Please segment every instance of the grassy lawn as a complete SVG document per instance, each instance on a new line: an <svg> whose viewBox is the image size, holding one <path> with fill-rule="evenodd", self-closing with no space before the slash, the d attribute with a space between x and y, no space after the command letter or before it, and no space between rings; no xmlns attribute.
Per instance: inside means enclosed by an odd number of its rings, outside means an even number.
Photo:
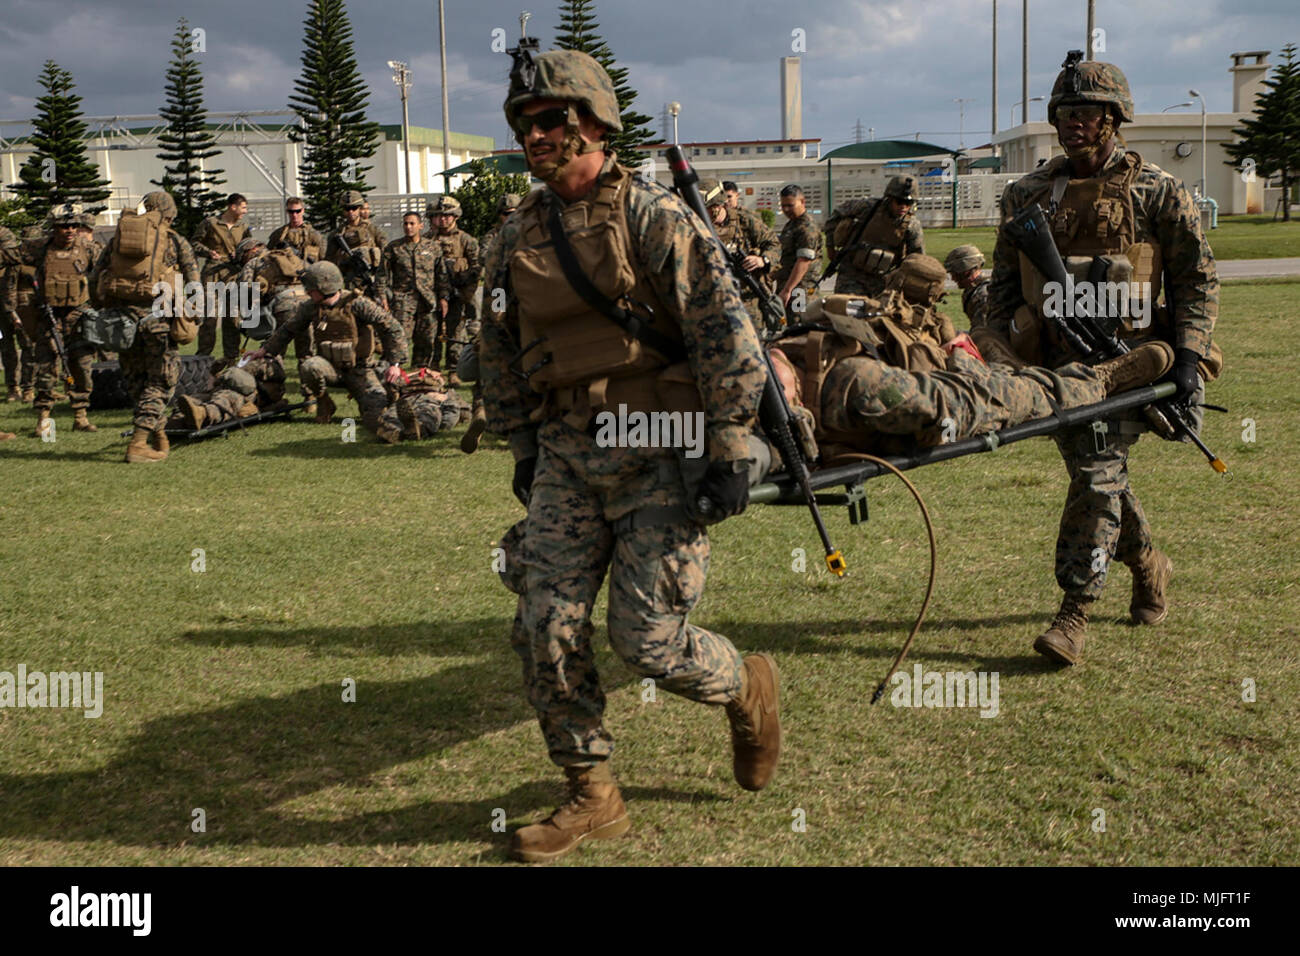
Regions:
<svg viewBox="0 0 1300 956"><path fill-rule="evenodd" d="M1158 538L1176 562L1170 619L1153 630L1128 625L1129 574L1121 566L1100 604L1081 666L1058 671L1029 648L1059 602L1050 561L1066 479L1053 445L1045 439L912 472L937 522L941 568L935 601L905 669L997 672L1001 683L997 717L959 708L910 709L867 702L909 629L924 583L928 549L914 503L893 478L870 483L871 522L853 530L837 510L827 517L852 571L843 582L818 569L816 532L799 509L758 507L716 529L710 580L694 621L729 635L743 651L770 651L782 666L786 751L776 781L760 795L734 786L724 714L662 693L653 702L606 646L601 598L596 639L619 775L634 823L629 837L588 847L568 859L581 864L1300 864L1300 579L1293 556L1300 531L1300 413L1289 343L1300 282L1227 285L1219 334L1229 366L1210 396L1232 414L1211 414L1204 433L1232 470L1217 479L1193 449L1144 439L1133 454L1137 488ZM523 693L508 637L514 602L491 570L492 543L523 513L509 493L510 455L493 439L474 457L459 453L456 433L396 448L297 419L174 450L162 465L123 466L125 411L96 414L99 434L74 434L64 405L54 445L23 438L0 445L7 494L0 509L0 669L103 671L105 700L99 720L68 710L0 709L0 864L467 864L504 862L508 835L491 827L503 815L512 827L550 809L562 791ZM0 404L0 429L29 431L29 408ZM792 571L793 549L809 550L808 571ZM194 809L206 812L206 833L191 830ZM1253 419L1256 441L1243 442L1244 418ZM356 681L355 702L343 702L346 679Z"/></svg>
<svg viewBox="0 0 1300 956"><path fill-rule="evenodd" d="M1267 215L1220 217L1218 228L1210 232L1209 241L1218 260L1296 257L1300 255L1300 218L1287 223L1279 221L1275 222ZM995 227L954 229L948 228L929 228L925 230L926 252L942 260L956 245L975 244L983 251L990 264L996 236Z"/></svg>

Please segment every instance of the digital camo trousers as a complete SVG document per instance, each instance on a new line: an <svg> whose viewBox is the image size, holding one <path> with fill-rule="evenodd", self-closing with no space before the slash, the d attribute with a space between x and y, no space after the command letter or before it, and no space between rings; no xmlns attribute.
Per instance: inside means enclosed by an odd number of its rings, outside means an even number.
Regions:
<svg viewBox="0 0 1300 956"><path fill-rule="evenodd" d="M130 394L135 399L134 426L152 431L162 427L164 410L171 399L180 375L180 357L170 337L167 319L148 318L141 322L131 347L119 354L120 366Z"/></svg>
<svg viewBox="0 0 1300 956"><path fill-rule="evenodd" d="M373 433L377 430L387 403L387 395L375 368L357 365L340 371L322 356L309 356L300 363L299 372L304 393L311 399L318 399L323 396L329 386L342 385L358 405L364 426Z"/></svg>
<svg viewBox="0 0 1300 956"><path fill-rule="evenodd" d="M614 534L612 522L644 506L678 507L686 497L678 464L671 449L598 448L593 438L552 419L539 432L540 451L521 543L506 551L508 564L518 553L522 567L512 577L521 592L511 642L523 665L524 682L552 760L560 766L592 765L611 756L614 741L602 723L605 700L594 661L592 610L608 569L609 578L607 627L612 648L636 675L653 679L656 687L705 704L723 705L739 696L742 678L741 655L726 638L688 623L686 618L702 594L708 568L709 540L705 530L688 519Z"/></svg>

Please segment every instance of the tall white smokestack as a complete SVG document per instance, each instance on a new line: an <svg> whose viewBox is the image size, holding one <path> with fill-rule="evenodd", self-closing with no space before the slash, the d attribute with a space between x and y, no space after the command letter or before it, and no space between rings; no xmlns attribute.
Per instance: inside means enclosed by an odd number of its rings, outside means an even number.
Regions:
<svg viewBox="0 0 1300 956"><path fill-rule="evenodd" d="M801 58L797 56L782 57L780 69L782 113L781 122L781 139L802 139L801 78Z"/></svg>

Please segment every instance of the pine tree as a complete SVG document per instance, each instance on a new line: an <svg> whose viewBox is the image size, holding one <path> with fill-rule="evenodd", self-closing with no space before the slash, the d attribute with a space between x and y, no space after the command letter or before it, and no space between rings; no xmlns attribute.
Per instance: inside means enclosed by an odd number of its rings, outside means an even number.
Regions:
<svg viewBox="0 0 1300 956"><path fill-rule="evenodd" d="M1296 60L1296 44L1287 44L1283 49L1283 61L1275 66L1272 76L1263 83L1267 89L1257 97L1253 118L1244 120L1241 127L1233 130L1239 141L1225 145L1225 149L1232 158L1227 164L1242 168L1252 164L1256 175L1266 180L1280 174L1283 190L1283 219L1289 221L1292 184L1300 177L1300 63Z"/></svg>
<svg viewBox="0 0 1300 956"><path fill-rule="evenodd" d="M30 141L36 150L19 169L19 182L10 187L22 197L27 212L38 219L46 216L52 207L68 202L79 202L91 208L109 197L108 181L99 179L96 166L88 159L85 138L88 127L82 118L81 98L73 93L73 76L48 59L38 80L47 93L36 100L37 112Z"/></svg>
<svg viewBox="0 0 1300 956"><path fill-rule="evenodd" d="M451 194L462 205L462 213L457 227L479 238L498 224L497 204L501 196L510 193L526 196L530 190L530 180L527 174L503 174L480 158L470 161L467 175L471 178Z"/></svg>
<svg viewBox="0 0 1300 956"><path fill-rule="evenodd" d="M169 126L159 137L160 150L156 156L164 162L164 177L151 181L171 193L178 207L175 228L183 235L190 235L205 217L221 208L225 197L214 189L225 181L217 176L224 170L203 168L202 162L220 154L215 137L206 126L206 111L203 105L203 77L193 53L192 38L187 21L181 17L172 44L173 59L166 73L167 83L165 89L167 104L159 113Z"/></svg>
<svg viewBox="0 0 1300 956"><path fill-rule="evenodd" d="M609 135L610 146L623 157L623 161L636 164L634 147L659 140L648 126L654 118L635 111L632 105L638 93L627 84L628 70L615 65L615 59L608 46L596 31L599 25L594 16L593 0L562 0L560 7L560 26L556 36L556 47L560 49L577 50L589 54L605 68L613 84L618 102L623 130Z"/></svg>
<svg viewBox="0 0 1300 956"><path fill-rule="evenodd" d="M360 165L360 161L373 156L378 147L379 124L365 119L368 94L358 68L352 42L352 31L342 0L311 0L306 20L301 73L289 102L301 121L293 136L307 145L300 170L301 192L306 203L307 218L321 229L334 230L343 218L342 194L349 190L370 191L363 174L373 167Z"/></svg>

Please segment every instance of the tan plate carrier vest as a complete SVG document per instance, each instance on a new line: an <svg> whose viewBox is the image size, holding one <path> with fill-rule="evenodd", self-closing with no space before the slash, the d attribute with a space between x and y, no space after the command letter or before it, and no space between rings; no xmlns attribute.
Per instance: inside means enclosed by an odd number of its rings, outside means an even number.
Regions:
<svg viewBox="0 0 1300 956"><path fill-rule="evenodd" d="M79 239L75 239L69 248L59 249L52 242L46 249L41 280L45 303L53 308L74 307L84 304L89 298L89 284L88 275L93 265L91 258L93 250L89 244Z"/></svg>
<svg viewBox="0 0 1300 956"><path fill-rule="evenodd" d="M308 230L304 227L294 228L285 227L278 241L289 244L301 251L301 257L305 262L309 263L319 260L324 252L318 243L307 243Z"/></svg>
<svg viewBox="0 0 1300 956"><path fill-rule="evenodd" d="M355 226L347 226L342 229L340 234L352 250L360 250L361 256L373 270L381 265L382 250L375 241L374 234L365 223ZM344 255L342 259L345 264L351 257Z"/></svg>
<svg viewBox="0 0 1300 956"><path fill-rule="evenodd" d="M526 347L518 365L529 374L529 385L547 399L532 417L539 421L559 413L575 428L585 429L593 413L626 404L629 411L701 411L703 406L696 381L686 361L670 366L669 359L625 332L616 322L587 304L565 277L551 239L541 189L527 197L514 215L520 224L519 243L510 256L509 275L518 304L521 345ZM683 342L680 328L634 265L626 215L627 193L633 174L617 164L605 177L593 197L572 203L562 213L563 226L581 269L603 295L644 319L649 308L649 325L675 343Z"/></svg>
<svg viewBox="0 0 1300 956"><path fill-rule="evenodd" d="M1141 290L1139 283L1150 283L1151 326L1134 330L1132 316L1123 318L1122 338L1168 338L1168 318L1154 306L1160 291L1162 264L1159 246L1149 242L1137 242L1132 186L1141 169L1142 157L1130 150L1105 176L1068 180L1068 168L1061 160L1060 173L1029 200L1041 204L1048 213L1054 240L1069 273L1077 283L1086 280L1095 256L1109 256L1114 260L1105 278L1107 282L1125 282ZM1047 279L1020 253L1021 291L1026 304L1017 310L1010 339L1014 351L1032 365L1042 365L1044 357L1043 339L1057 345L1057 334L1040 318L1047 296L1044 289ZM1057 201L1054 214L1051 208L1053 198Z"/></svg>
<svg viewBox="0 0 1300 956"><path fill-rule="evenodd" d="M906 237L907 216L897 223L893 222L886 198L881 198L870 212L871 217L857 243L858 247L848 254L844 263L851 269L872 274L881 274L892 268L901 250ZM835 231L836 249L841 249L849 242L860 221L860 217L848 217L837 224Z"/></svg>
<svg viewBox="0 0 1300 956"><path fill-rule="evenodd" d="M167 261L171 231L160 211L154 210L141 214L128 210L121 214L112 246L108 266L99 277L99 295L102 300L138 304L151 304L156 297L153 288L159 281L172 286L177 270Z"/></svg>
<svg viewBox="0 0 1300 956"><path fill-rule="evenodd" d="M357 357L361 356L363 361L370 356L373 350L373 334L368 326L359 328L352 311L352 305L361 296L356 290L346 290L340 293L338 301L332 306L320 306L317 317L312 323L316 352L340 371L345 371L358 364Z"/></svg>

